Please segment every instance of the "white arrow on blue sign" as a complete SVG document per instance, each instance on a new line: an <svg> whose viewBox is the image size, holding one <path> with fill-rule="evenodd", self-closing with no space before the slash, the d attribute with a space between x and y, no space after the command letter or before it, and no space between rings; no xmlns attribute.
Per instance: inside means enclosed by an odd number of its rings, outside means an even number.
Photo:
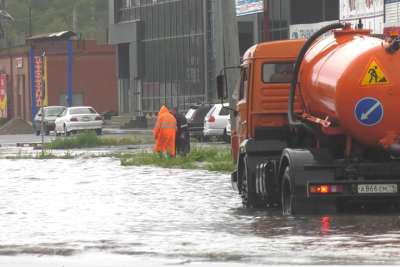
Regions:
<svg viewBox="0 0 400 267"><path fill-rule="evenodd" d="M373 126L379 123L382 119L384 114L384 110L383 106L379 100L375 98L371 97L365 97L358 101L355 108L354 113L354 114L356 118L359 123L365 126Z"/></svg>

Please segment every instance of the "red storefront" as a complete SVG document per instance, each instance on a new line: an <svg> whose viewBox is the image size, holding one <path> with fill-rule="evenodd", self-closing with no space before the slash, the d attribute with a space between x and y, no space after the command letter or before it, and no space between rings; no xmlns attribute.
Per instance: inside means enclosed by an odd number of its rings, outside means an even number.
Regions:
<svg viewBox="0 0 400 267"><path fill-rule="evenodd" d="M44 53L46 58L47 66L47 88L48 105L66 105L71 104L72 106L87 105L93 106L100 113L109 111L118 112L117 95L116 63L115 54L115 50L113 46L105 45L100 45L92 40L70 40L74 33L68 32L64 32L58 34L42 35L29 38L28 42L31 48L30 53L32 63ZM31 80L31 84L35 84L35 80ZM72 98L69 104L68 97ZM32 92L36 90L33 85ZM31 73L35 70L31 67Z"/></svg>
<svg viewBox="0 0 400 267"><path fill-rule="evenodd" d="M32 114L40 107L36 107L35 79L35 70L30 63L45 51L47 66L47 85L48 105L67 105L66 100L68 85L72 94L72 105L91 105L99 112L118 111L117 100L118 94L117 90L116 67L115 50L113 46L97 44L94 40L69 40L74 35L67 31L68 35L43 35L30 38L26 47L7 49L0 51L0 82L5 81L5 90L0 86L0 103L5 92L7 97L7 118L17 117L28 121L32 120ZM72 51L70 75L68 75L68 56L67 45L70 41ZM70 77L70 86L67 82Z"/></svg>

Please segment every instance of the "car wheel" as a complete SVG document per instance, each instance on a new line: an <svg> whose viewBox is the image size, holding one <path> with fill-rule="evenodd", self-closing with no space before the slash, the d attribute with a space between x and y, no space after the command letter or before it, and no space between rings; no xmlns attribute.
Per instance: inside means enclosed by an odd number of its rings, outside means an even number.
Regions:
<svg viewBox="0 0 400 267"><path fill-rule="evenodd" d="M65 124L64 127L64 135L66 136L70 136L70 131L69 133Z"/></svg>
<svg viewBox="0 0 400 267"><path fill-rule="evenodd" d="M102 135L102 129L100 128L101 129L97 129L95 130L97 135Z"/></svg>
<svg viewBox="0 0 400 267"><path fill-rule="evenodd" d="M227 133L226 128L223 133L223 134L222 138L224 142L229 143L230 143L230 136L227 135Z"/></svg>
<svg viewBox="0 0 400 267"><path fill-rule="evenodd" d="M39 136L40 135L40 131L36 131L36 136Z"/></svg>
<svg viewBox="0 0 400 267"><path fill-rule="evenodd" d="M45 132L46 137L47 136L50 135L50 131L46 129Z"/></svg>

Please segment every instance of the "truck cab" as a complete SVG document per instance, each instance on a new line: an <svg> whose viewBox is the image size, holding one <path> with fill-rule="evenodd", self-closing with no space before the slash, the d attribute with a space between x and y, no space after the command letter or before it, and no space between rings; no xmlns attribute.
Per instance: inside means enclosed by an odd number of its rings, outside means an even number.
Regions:
<svg viewBox="0 0 400 267"><path fill-rule="evenodd" d="M247 50L243 57L243 62L241 66L240 80L236 88L237 103L236 110L238 111L232 121L232 152L234 160L237 161L239 157L239 147L242 142L249 139L259 140L272 139L277 139L282 140L288 133L287 111L288 109L288 97L293 68L296 58L305 41L303 40L287 40L257 44ZM297 110L301 109L301 104L298 100L295 107Z"/></svg>

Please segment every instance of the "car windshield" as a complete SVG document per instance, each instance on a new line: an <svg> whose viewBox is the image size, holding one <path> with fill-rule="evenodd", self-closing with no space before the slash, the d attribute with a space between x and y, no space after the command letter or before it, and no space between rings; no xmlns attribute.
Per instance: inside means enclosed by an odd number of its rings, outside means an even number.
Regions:
<svg viewBox="0 0 400 267"><path fill-rule="evenodd" d="M45 109L45 115L48 116L56 116L60 114L64 111L65 108L63 107L49 107Z"/></svg>
<svg viewBox="0 0 400 267"><path fill-rule="evenodd" d="M69 113L72 114L96 114L96 111L92 108L87 107L83 107L81 108L75 108L71 109Z"/></svg>

